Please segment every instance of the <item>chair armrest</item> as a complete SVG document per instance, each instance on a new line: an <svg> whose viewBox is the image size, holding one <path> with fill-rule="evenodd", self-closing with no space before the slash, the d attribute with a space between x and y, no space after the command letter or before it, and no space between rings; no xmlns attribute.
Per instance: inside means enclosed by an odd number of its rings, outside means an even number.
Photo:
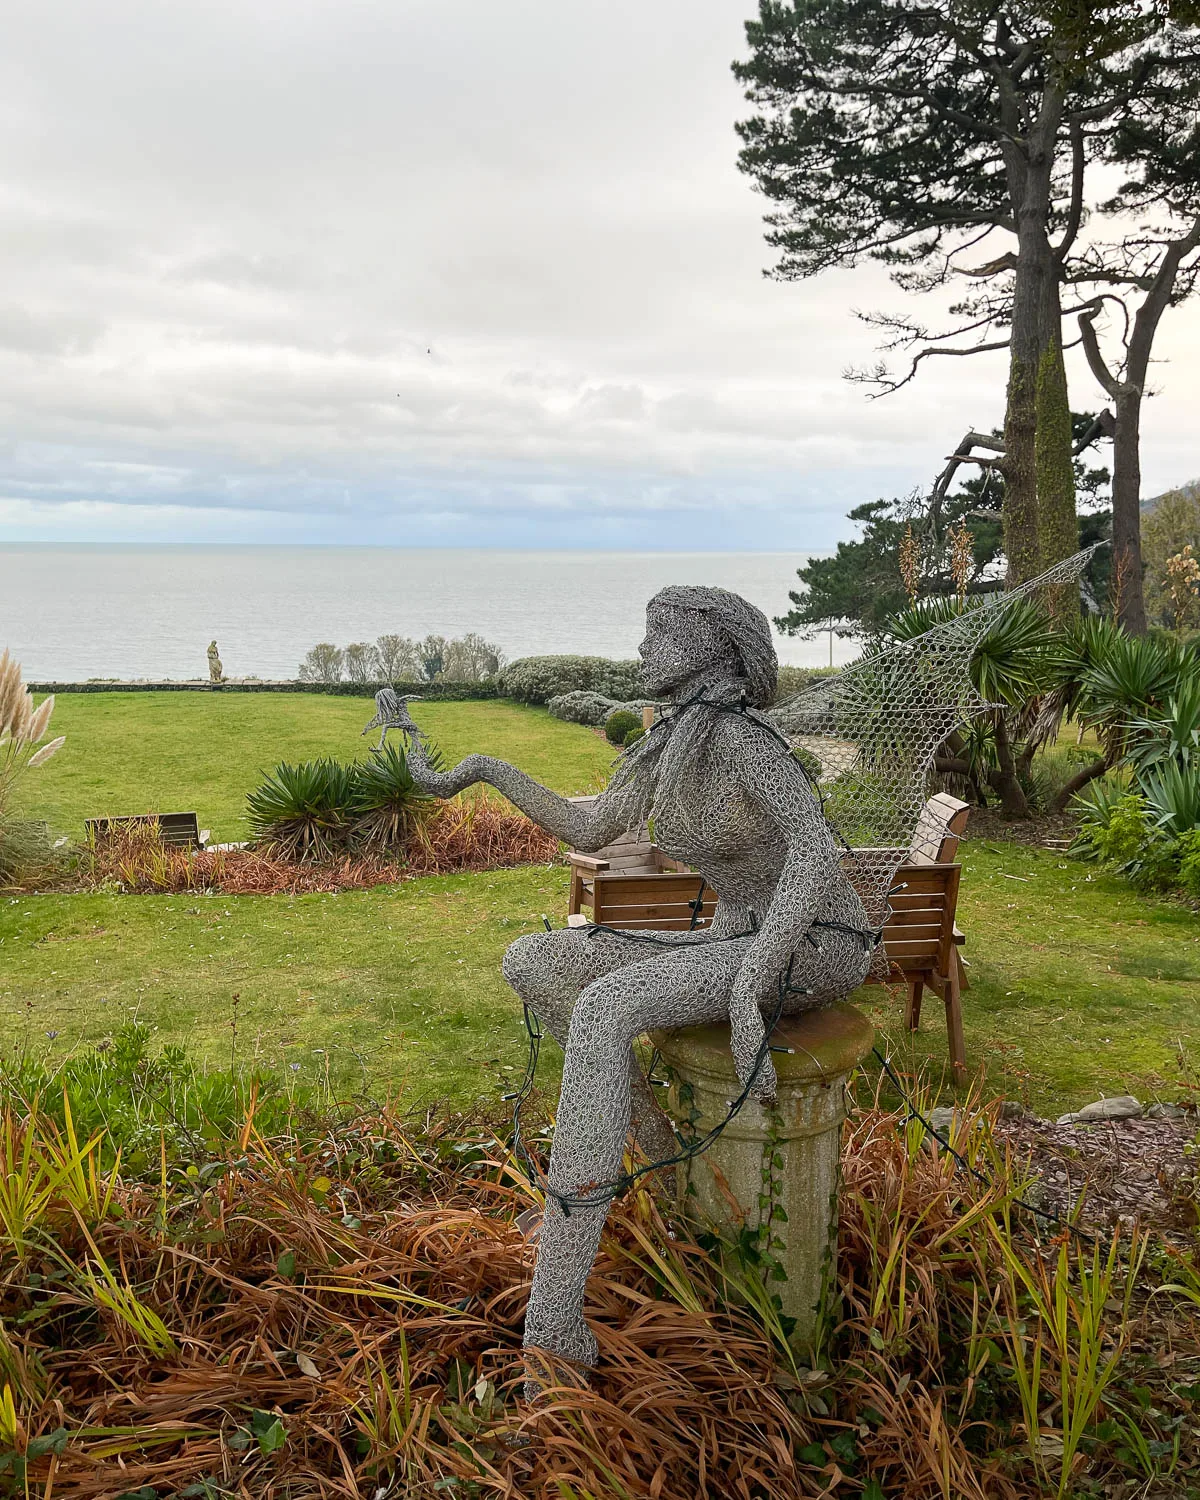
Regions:
<svg viewBox="0 0 1200 1500"><path fill-rule="evenodd" d="M952 937L954 944L960 946L965 945L966 940L966 935L961 931L956 922L953 926Z"/></svg>
<svg viewBox="0 0 1200 1500"><path fill-rule="evenodd" d="M609 861L580 853L574 850L567 850L567 858L569 863L594 872L608 870L610 866Z"/></svg>
<svg viewBox="0 0 1200 1500"><path fill-rule="evenodd" d="M673 873L688 874L695 873L684 863L670 856L658 847L654 845L653 856L658 869L665 873Z"/></svg>
<svg viewBox="0 0 1200 1500"><path fill-rule="evenodd" d="M568 928L578 928L588 926L590 919L585 916L581 913L575 913L567 916L567 924Z"/></svg>

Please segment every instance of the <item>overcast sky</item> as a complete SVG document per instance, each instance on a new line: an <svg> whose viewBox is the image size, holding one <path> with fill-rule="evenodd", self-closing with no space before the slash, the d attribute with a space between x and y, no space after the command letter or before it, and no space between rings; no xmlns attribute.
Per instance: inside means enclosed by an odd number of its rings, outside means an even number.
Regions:
<svg viewBox="0 0 1200 1500"><path fill-rule="evenodd" d="M944 361L899 396L871 403L840 372L872 356L872 340L851 309L901 303L876 269L790 286L763 279L762 202L737 171L733 123L743 106L728 65L740 51L748 0L439 0L151 0L8 0L0 67L0 540L332 541L454 545L821 549L848 535L848 506L926 482L964 429L1000 421L1004 357ZM1143 443L1147 493L1200 475L1195 409L1200 391L1200 315L1193 306L1167 315ZM1073 368L1074 405L1099 404L1086 371Z"/></svg>

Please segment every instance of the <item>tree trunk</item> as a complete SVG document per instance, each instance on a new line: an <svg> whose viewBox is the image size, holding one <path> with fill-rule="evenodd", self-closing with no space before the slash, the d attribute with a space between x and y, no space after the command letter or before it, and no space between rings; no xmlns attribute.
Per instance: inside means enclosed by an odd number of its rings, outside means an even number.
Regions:
<svg viewBox="0 0 1200 1500"><path fill-rule="evenodd" d="M1002 810L1006 817L1023 819L1030 816L1028 801L1017 777L1013 751L1003 710L998 710L994 715L995 733L998 767L989 777L993 788L1000 797Z"/></svg>
<svg viewBox="0 0 1200 1500"><path fill-rule="evenodd" d="M1132 634L1144 635L1147 627L1144 599L1140 528L1140 414L1142 395L1140 386L1126 384L1115 402L1113 448L1112 507L1112 575L1117 615L1121 624Z"/></svg>
<svg viewBox="0 0 1200 1500"><path fill-rule="evenodd" d="M1044 302L1036 396L1035 464L1036 468L1038 571L1045 571L1077 551L1078 535L1071 418L1061 334L1061 305L1056 263L1043 290ZM1074 585L1064 585L1048 591L1045 602L1052 617L1064 624L1079 615L1078 591Z"/></svg>
<svg viewBox="0 0 1200 1500"><path fill-rule="evenodd" d="M1049 237L1052 168L1061 114L1061 93L1054 82L1048 81L1037 120L1026 130L1007 96L1002 98L1002 119L1013 135L1005 148L1006 172L1018 245L1014 276L1003 472L1005 483L1003 514L1009 588L1025 582L1040 571L1044 547L1040 536L1039 467L1061 484L1053 443L1041 454L1038 442L1041 408L1048 414L1056 410L1060 397L1061 344L1057 360L1046 354L1061 331L1051 326L1058 314L1058 267ZM1056 490L1054 513L1062 501ZM1068 408L1067 421L1069 463L1070 432Z"/></svg>
<svg viewBox="0 0 1200 1500"><path fill-rule="evenodd" d="M1002 469L1004 479L1003 542L1008 566L1007 583L1012 588L1037 574L1039 555L1036 463L1035 459L1037 371L1036 339L1031 349L1022 327L1029 315L1019 308L1029 293L1020 287L1021 274L1018 268L1014 305L1011 352L1004 431L1005 447Z"/></svg>
<svg viewBox="0 0 1200 1500"><path fill-rule="evenodd" d="M1059 791L1052 800L1051 811L1058 813L1065 811L1072 797L1086 785L1104 773L1109 768L1105 759L1098 759L1074 775Z"/></svg>

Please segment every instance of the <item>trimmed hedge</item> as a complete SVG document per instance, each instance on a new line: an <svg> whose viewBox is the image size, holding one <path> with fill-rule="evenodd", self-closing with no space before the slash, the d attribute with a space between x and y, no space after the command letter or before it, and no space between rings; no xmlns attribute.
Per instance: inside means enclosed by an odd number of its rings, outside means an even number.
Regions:
<svg viewBox="0 0 1200 1500"><path fill-rule="evenodd" d="M91 681L63 683L32 683L27 686L40 693L160 692L165 691L231 693L305 693L372 698L382 687L393 686L398 693L432 700L453 701L491 700L501 697L497 679L478 682L389 683L361 684L345 682L315 683L295 681L256 681L218 683L165 681L156 682Z"/></svg>
<svg viewBox="0 0 1200 1500"><path fill-rule="evenodd" d="M639 715L626 709L618 708L609 715L605 723L605 735L610 743L617 746L624 745L628 732L641 727Z"/></svg>
<svg viewBox="0 0 1200 1500"><path fill-rule="evenodd" d="M587 691L598 693L618 701L625 701L638 697L642 693L641 664L637 661L618 661L592 656L555 655L522 658L503 668L499 681L501 695L520 702L546 704L550 699L571 693Z"/></svg>

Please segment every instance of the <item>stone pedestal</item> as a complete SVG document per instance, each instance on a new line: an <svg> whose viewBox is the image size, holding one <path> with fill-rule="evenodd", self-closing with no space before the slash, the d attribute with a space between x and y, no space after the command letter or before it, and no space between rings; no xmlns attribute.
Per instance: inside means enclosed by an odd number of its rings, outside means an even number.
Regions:
<svg viewBox="0 0 1200 1500"><path fill-rule="evenodd" d="M815 1330L824 1277L836 1249L836 1208L845 1081L874 1044L874 1027L860 1011L843 1003L782 1020L771 1037L778 1082L777 1105L768 1110L752 1097L706 1151L678 1168L678 1190L690 1216L728 1234L743 1225L758 1230L770 1215L770 1235L784 1246L773 1252L788 1277L771 1285L780 1295L784 1312L796 1319L796 1338L809 1343ZM683 1132L703 1135L722 1119L741 1091L731 1052L727 1024L652 1034L672 1079L667 1110Z"/></svg>

